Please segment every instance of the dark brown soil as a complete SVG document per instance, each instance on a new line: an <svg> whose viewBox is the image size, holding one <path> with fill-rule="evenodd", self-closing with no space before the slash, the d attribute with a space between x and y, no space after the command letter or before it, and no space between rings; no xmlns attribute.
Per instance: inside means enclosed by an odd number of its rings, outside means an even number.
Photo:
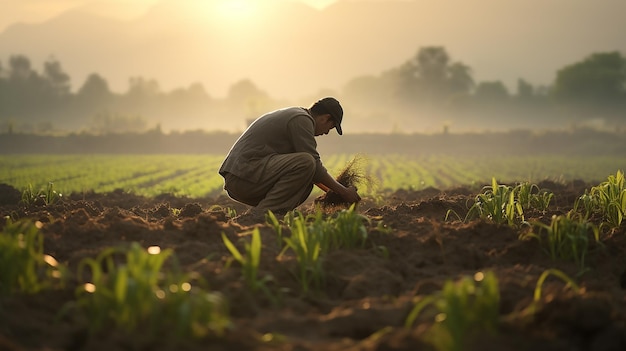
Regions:
<svg viewBox="0 0 626 351"><path fill-rule="evenodd" d="M174 342L166 332L156 340L109 329L96 335L87 334L84 320L73 316L57 317L60 309L73 299L76 285L60 290L0 297L0 350L393 350L431 350L423 335L433 323L432 318L420 317L412 328L403 328L415 296L425 296L439 291L447 280L456 280L479 271L493 271L499 280L501 321L495 334L479 333L467 341L466 350L588 350L593 351L626 350L626 292L620 283L626 268L626 231L623 226L616 231L602 233L601 240L604 246L593 245L587 259L589 270L581 275L573 262L552 261L541 249L536 241L518 239L524 229L493 224L485 220L461 221L443 221L450 209L462 217L476 194L465 188L445 190L397 191L376 202L366 198L357 209L370 219L366 248L334 251L324 256L326 282L320 294L303 296L292 274L293 264L275 259L279 251L273 228L260 223L263 248L261 275L270 274L274 277L274 288L283 290L279 305L273 305L261 294L253 294L245 290L238 265L224 269L229 254L221 239L222 231L234 242L251 228L233 223L222 208L231 207L241 213L246 209L224 197L205 199L178 198L166 196L150 199L121 192L72 195L55 205L26 207L17 203L19 193L0 187L0 215L42 221L46 251L74 272L81 259L94 256L106 247L135 241L146 247L154 245L173 249L183 268L201 273L212 289L222 292L229 302L233 327L222 337ZM541 184L556 194L548 213L527 213L527 219L549 221L551 215L566 213L586 187L581 181L568 184ZM531 304L538 277L549 268L560 269L578 282L584 291L576 295L562 280L550 278L544 285L541 306L536 314L521 318L521 312ZM269 342L260 337L267 333L280 336ZM381 220L389 231L376 227ZM388 250L388 256L381 254L381 246Z"/></svg>

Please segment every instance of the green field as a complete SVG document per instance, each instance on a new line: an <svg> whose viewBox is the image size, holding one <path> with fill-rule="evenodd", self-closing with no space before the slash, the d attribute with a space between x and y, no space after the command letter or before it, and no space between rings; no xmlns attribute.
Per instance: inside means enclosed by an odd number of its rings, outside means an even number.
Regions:
<svg viewBox="0 0 626 351"><path fill-rule="evenodd" d="M43 189L52 181L55 190L64 194L85 192L92 190L99 193L120 189L142 195L152 196L164 193L194 197L216 196L222 191L222 178L217 174L223 155L33 155L0 156L0 183L6 183L21 191L31 185L34 190ZM376 192L400 189L422 189L428 187L446 189L458 186L481 186L489 183L492 177L503 183L526 181L537 182L542 180L565 181L579 179L590 182L601 181L618 170L626 170L626 156L586 157L538 156L524 156L492 157L488 156L458 157L447 155L436 156L432 155L416 156L394 154L382 156L363 155L362 169L377 183L376 188L362 191ZM345 154L323 155L324 164L332 174L336 175L354 155Z"/></svg>

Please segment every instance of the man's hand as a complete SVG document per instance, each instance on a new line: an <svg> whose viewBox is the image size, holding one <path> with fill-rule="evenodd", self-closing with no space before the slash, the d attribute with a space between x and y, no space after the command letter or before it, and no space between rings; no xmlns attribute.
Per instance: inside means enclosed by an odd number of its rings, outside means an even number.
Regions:
<svg viewBox="0 0 626 351"><path fill-rule="evenodd" d="M341 194L342 198L347 202L352 203L360 202L361 198L357 192L357 190L355 186L351 186L349 187L344 187L345 191L345 192Z"/></svg>
<svg viewBox="0 0 626 351"><path fill-rule="evenodd" d="M358 194L355 186L346 187L333 178L327 173L323 177L323 179L318 183L315 184L326 192L331 191L335 192L343 198L346 202L350 203L354 203L358 202L362 199Z"/></svg>

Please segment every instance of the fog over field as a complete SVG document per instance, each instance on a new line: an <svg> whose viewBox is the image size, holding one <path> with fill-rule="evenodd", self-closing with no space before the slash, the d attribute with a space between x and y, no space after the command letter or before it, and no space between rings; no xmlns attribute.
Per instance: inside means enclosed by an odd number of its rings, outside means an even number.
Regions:
<svg viewBox="0 0 626 351"><path fill-rule="evenodd" d="M626 2L619 0L557 0L542 2L516 0L435 1L365 0L183 0L139 0L131 2L118 0L1 0L0 5L0 80L0 131L47 132L89 131L94 132L140 131L157 127L166 132L198 129L237 132L246 127L247 121L269 110L290 105L308 106L319 97L330 95L340 98L346 110L345 130L350 133L373 132L423 132L427 133L588 126L607 129L622 128L624 113L624 68ZM611 70L610 79L599 82L593 77L580 77L585 65L594 66L597 72Z"/></svg>

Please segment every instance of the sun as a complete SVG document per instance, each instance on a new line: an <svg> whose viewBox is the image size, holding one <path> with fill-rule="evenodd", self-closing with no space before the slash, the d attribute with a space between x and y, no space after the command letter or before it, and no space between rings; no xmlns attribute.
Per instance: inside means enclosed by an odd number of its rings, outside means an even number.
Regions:
<svg viewBox="0 0 626 351"><path fill-rule="evenodd" d="M217 4L217 12L220 16L226 20L239 20L248 19L253 16L256 10L257 5L257 1L253 0L220 0Z"/></svg>

